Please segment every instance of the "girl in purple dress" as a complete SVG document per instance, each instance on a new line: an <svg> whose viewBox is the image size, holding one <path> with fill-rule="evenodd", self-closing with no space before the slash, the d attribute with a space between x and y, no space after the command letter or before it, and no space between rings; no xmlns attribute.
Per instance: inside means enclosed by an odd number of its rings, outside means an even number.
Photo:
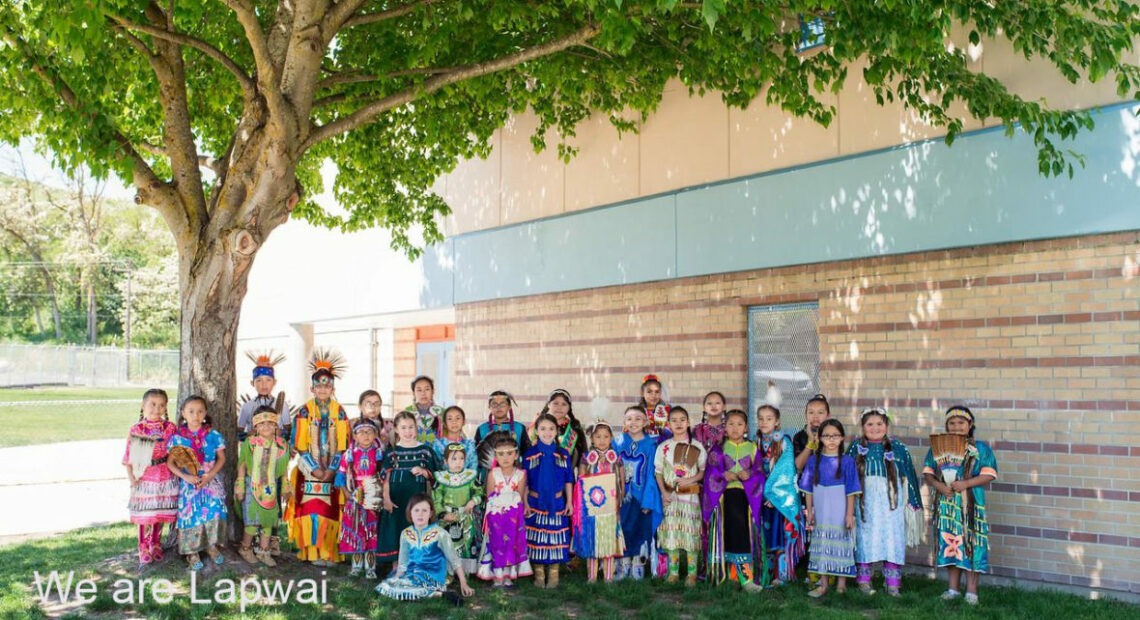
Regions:
<svg viewBox="0 0 1140 620"><path fill-rule="evenodd" d="M486 489L487 501L484 524L484 544L478 575L482 580L493 580L494 587L510 587L516 578L533 575L527 552L527 547L524 498L528 492L526 472L516 466L518 446L510 436L502 436L496 442L494 448L494 462L487 476Z"/></svg>
<svg viewBox="0 0 1140 620"><path fill-rule="evenodd" d="M799 481L799 487L805 494L805 514L811 538L808 571L820 575L819 586L808 594L815 599L822 596L828 591L830 575L837 578L837 592L845 593L847 577L855 577L855 498L862 492L854 459L844 453L844 427L838 419L827 419L819 427L819 446L809 458Z"/></svg>
<svg viewBox="0 0 1140 620"><path fill-rule="evenodd" d="M714 446L707 459L702 516L708 531L708 577L715 583L731 580L738 582L745 591L761 591L761 586L756 581L764 561L763 512L765 477L763 466L763 457L756 444L746 438L748 422L745 411L733 409L726 414L726 438L722 444Z"/></svg>

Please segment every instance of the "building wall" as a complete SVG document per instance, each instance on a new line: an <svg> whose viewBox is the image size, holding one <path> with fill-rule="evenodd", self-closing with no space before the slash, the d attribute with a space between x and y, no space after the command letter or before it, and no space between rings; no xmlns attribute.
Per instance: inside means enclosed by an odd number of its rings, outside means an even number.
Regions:
<svg viewBox="0 0 1140 620"><path fill-rule="evenodd" d="M846 84L838 95L822 95L820 99L836 107L835 120L826 128L764 104L764 94L743 111L725 106L717 93L691 97L684 84L670 83L657 110L636 134L619 135L604 117L584 121L570 142L581 150L568 164L560 161L556 154L557 135L547 134L548 150L535 154L529 138L538 124L532 115L519 115L495 134L489 158L464 162L437 183L437 189L455 211L443 224L448 236L558 215L703 184L833 159L943 136L943 129L929 126L897 102L879 106L863 78L861 64L850 67ZM1001 80L1014 93L1031 100L1044 99L1054 108L1088 108L1120 101L1111 75L1095 84L1071 84L1045 61L1027 61L1014 51L1007 40L990 40L971 50L970 68ZM971 119L959 108L966 132L996 125L994 119ZM947 43L966 48L968 30L960 27ZM1127 61L1140 64L1139 46Z"/></svg>
<svg viewBox="0 0 1140 620"><path fill-rule="evenodd" d="M747 396L747 307L816 300L820 307L821 389L831 397L834 414L853 430L857 411L871 405L888 407L895 419L894 435L906 438L916 460L925 456L925 436L940 428L942 411L952 403L967 402L977 413L980 438L995 446L1001 474L989 497L993 572L1011 577L1137 593L1140 584L1140 434L1140 232L1127 232L757 270L457 305L456 400L476 412L489 391L503 387L518 395L522 419L531 420L552 388L565 387L575 396L575 412L588 419L594 396L611 398L610 418L615 420L622 404L634 401L642 374L656 371L670 391L670 400L699 413L701 395L714 388L725 392L731 406L742 406ZM914 560L929 563L929 550L921 550Z"/></svg>
<svg viewBox="0 0 1140 620"><path fill-rule="evenodd" d="M394 329L394 357L393 361L394 373L393 379L394 391L394 402L391 403L393 412L399 412L414 401L410 383L416 377L416 327Z"/></svg>

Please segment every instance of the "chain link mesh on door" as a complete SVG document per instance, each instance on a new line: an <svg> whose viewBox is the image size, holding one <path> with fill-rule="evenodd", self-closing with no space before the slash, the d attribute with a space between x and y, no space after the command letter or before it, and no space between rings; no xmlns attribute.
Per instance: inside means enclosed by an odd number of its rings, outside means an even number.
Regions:
<svg viewBox="0 0 1140 620"><path fill-rule="evenodd" d="M819 339L818 334L819 308L817 303L794 304L750 307L749 312L749 373L748 377L750 429L755 432L755 415L757 407L764 403L772 385L779 389L782 397L781 410L781 428L789 433L794 433L805 425L804 409L808 400L819 391Z"/></svg>

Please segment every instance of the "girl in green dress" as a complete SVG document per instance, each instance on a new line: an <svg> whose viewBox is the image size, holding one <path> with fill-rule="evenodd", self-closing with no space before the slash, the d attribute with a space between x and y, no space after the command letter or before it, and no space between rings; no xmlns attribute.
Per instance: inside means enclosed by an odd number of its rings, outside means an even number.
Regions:
<svg viewBox="0 0 1140 620"><path fill-rule="evenodd" d="M477 540L479 517L478 511L482 498L482 486L477 483L477 471L467 466L467 449L463 443L452 443L445 448L444 457L448 470L434 473L436 485L433 494L433 503L439 518L438 523L450 536L454 549L458 554L465 572L474 573L478 567L478 553L481 541Z"/></svg>

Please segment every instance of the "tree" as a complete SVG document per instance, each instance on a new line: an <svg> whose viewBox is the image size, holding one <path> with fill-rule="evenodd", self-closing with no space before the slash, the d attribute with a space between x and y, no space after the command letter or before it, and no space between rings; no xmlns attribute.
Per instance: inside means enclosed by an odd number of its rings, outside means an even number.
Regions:
<svg viewBox="0 0 1140 620"><path fill-rule="evenodd" d="M55 217L44 188L30 179L21 159L17 163L21 173L19 178L0 177L0 233L12 241L21 251L23 260L13 263L35 270L39 275L43 293L28 287L20 287L25 291L20 294L31 300L28 306L35 314L37 326L40 332L44 331L40 317L40 305L33 300L39 295L46 297L51 310L55 339L60 341L64 338L62 318L53 269L53 264L49 259L50 246L64 228L64 223ZM8 251L9 256L13 257L14 252Z"/></svg>
<svg viewBox="0 0 1140 620"><path fill-rule="evenodd" d="M826 124L835 113L816 96L842 87L850 63L865 59L864 77L881 101L897 99L948 131L948 142L963 129L948 107L959 102L976 118L998 118L1012 134L1017 123L1035 139L1043 172L1063 173L1072 157L1055 143L1093 124L1089 116L1022 99L988 76L969 71L962 49L946 49L945 40L954 24L968 24L970 41L1005 35L1023 55L1048 58L1068 79L1114 77L1123 96L1140 87L1140 70L1120 60L1140 31L1136 6L1124 0L977 2L970 0L788 0L778 3L751 1L605 0L523 1L483 0L167 0L15 0L0 7L0 139L40 136L66 169L85 161L97 175L116 173L137 187L137 200L160 211L179 251L181 358L180 394L201 393L233 442L234 339L249 270L260 244L290 215L345 230L382 225L392 230L394 246L415 256L420 244L441 239L435 219L448 208L429 188L459 160L487 154L489 137L512 113L531 108L540 120L533 142L541 148L548 128L567 136L591 113L606 114L620 130L635 128L627 113L644 118L657 104L667 80L677 78L696 91L717 90L729 105L744 106L764 91L767 103ZM346 214L327 213L307 198L322 188L317 166L327 158L338 166L334 192ZM800 55L801 19L824 24L828 46L822 53Z"/></svg>

